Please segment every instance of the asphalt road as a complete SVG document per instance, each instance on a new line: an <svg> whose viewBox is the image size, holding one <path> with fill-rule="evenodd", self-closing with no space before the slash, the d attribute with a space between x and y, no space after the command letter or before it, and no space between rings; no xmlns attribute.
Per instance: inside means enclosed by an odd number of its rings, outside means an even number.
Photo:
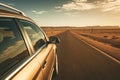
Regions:
<svg viewBox="0 0 120 80"><path fill-rule="evenodd" d="M59 76L60 80L120 80L120 64L116 62L104 55L100 52L89 46L83 42L79 39L73 36L75 35L73 34L68 31L65 32L58 35L61 41L59 45L57 45L58 47L58 52L59 72Z"/></svg>

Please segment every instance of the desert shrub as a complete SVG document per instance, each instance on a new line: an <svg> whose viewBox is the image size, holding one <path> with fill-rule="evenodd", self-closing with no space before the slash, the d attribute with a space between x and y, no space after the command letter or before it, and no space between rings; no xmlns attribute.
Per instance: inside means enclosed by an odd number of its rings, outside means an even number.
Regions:
<svg viewBox="0 0 120 80"><path fill-rule="evenodd" d="M120 48L120 43L112 43L111 45L114 47Z"/></svg>
<svg viewBox="0 0 120 80"><path fill-rule="evenodd" d="M119 37L113 36L112 35L112 39L119 39Z"/></svg>
<svg viewBox="0 0 120 80"><path fill-rule="evenodd" d="M104 37L103 35L103 38L107 38L109 37L105 35Z"/></svg>

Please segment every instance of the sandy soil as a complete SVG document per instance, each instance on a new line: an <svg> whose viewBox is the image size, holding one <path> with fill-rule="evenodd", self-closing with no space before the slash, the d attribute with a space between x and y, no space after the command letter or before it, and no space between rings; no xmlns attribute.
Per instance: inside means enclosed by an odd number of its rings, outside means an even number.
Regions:
<svg viewBox="0 0 120 80"><path fill-rule="evenodd" d="M96 41L99 41L100 42L109 44L114 47L119 48L120 48L120 33L81 33L83 32L79 33L81 32L75 32L82 36L87 37Z"/></svg>
<svg viewBox="0 0 120 80"><path fill-rule="evenodd" d="M82 29L71 28L73 29L69 28L65 29L67 28L44 28L45 33L49 36L54 36L66 31L66 30L70 30L71 31L75 34L76 34L77 37L81 38L91 44L97 47L110 55L120 60L120 30L116 29L112 30L113 29L107 30L108 29L102 30L98 30L98 29L91 32L91 30L89 29L85 30L85 29L80 30Z"/></svg>
<svg viewBox="0 0 120 80"><path fill-rule="evenodd" d="M78 34L77 35L74 31L74 34L76 34L76 36L82 39L92 45L100 49L110 55L118 59L119 61L120 59L120 48L118 48L114 47L107 43L102 42L92 39L88 37L82 36Z"/></svg>

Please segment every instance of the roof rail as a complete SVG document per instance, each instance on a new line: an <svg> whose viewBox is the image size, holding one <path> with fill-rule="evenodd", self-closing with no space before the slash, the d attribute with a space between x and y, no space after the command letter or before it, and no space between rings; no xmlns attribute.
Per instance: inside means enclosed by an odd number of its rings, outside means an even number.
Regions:
<svg viewBox="0 0 120 80"><path fill-rule="evenodd" d="M25 14L21 11L10 6L6 5L2 3L0 3L0 9L2 7L3 10L5 10L19 14L25 16Z"/></svg>

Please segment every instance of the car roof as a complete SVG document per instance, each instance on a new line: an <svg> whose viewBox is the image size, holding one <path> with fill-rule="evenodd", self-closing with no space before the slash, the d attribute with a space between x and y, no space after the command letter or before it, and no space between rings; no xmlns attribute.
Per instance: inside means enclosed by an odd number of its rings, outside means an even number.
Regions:
<svg viewBox="0 0 120 80"><path fill-rule="evenodd" d="M23 12L12 7L4 4L0 3L0 17L3 17L16 18L28 20L34 22L33 20L26 16Z"/></svg>

